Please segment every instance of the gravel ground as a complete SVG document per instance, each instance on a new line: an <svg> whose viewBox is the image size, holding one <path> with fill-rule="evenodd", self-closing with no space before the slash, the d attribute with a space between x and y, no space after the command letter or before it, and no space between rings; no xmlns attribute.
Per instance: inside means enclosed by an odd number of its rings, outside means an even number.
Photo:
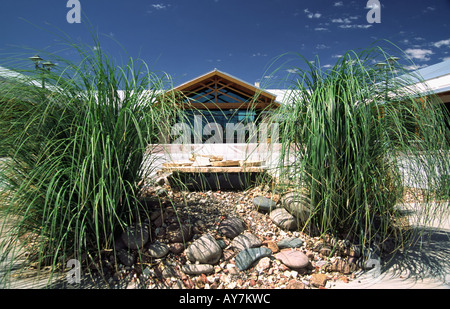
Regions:
<svg viewBox="0 0 450 309"><path fill-rule="evenodd" d="M253 202L255 196L264 196L278 202L280 197L269 192L268 188L256 187L245 191L174 192L168 186L147 188L148 208L150 212L151 230L148 241L141 251L139 259L137 250L128 251L134 260L130 263L124 263L114 257L111 250L106 250L102 257L104 273L100 274L96 265L83 270L80 283L68 284L65 274L55 278L52 288L174 289L293 289L354 288L372 286L366 282L373 282L373 272L368 274L363 271L351 244L327 236L321 237L314 237L298 231L287 231L280 228L272 221L268 214L258 211ZM259 239L262 247L270 248L272 254L257 260L247 270L239 270L236 266L237 250L231 246L233 239L224 236L220 230L221 223L228 218L240 218L245 224L245 233L251 233ZM223 249L220 259L204 274L187 274L182 266L192 263L186 258L185 249L204 234L209 234L223 243ZM298 251L308 256L309 263L306 267L298 268L287 267L278 257L276 253ZM46 280L30 278L15 281L10 287L45 287ZM184 244L173 239L177 231L175 226L191 226L189 240ZM298 238L303 241L301 246L297 248L280 249L276 244L288 238ZM162 244L170 250L157 257L150 253L150 246L156 243ZM333 251L333 246L341 249ZM382 282L378 276L377 282Z"/></svg>
<svg viewBox="0 0 450 309"><path fill-rule="evenodd" d="M222 191L194 192L173 192L169 187L161 188L148 188L148 196L160 195L161 204L153 208L151 224L152 230L149 242L145 246L140 261L127 266L120 262L115 263L112 254L105 253L105 275L102 280L102 285L112 288L181 289L307 289L330 288L338 281L346 283L352 281L355 277L354 273L360 270L356 263L356 258L349 256L349 249L344 255L339 252L331 254L331 247L337 243L336 239L313 237L299 231L285 231L274 224L267 213L258 212L252 200L257 196L265 196L278 202L279 196L273 196L262 188L258 187L242 192ZM238 251L230 247L232 239L223 236L219 229L221 222L229 218L241 218L245 223L245 233L251 233L261 241L261 247L267 247L272 251L272 255L257 260L248 269L241 271L237 268L235 259ZM224 248L219 261L212 266L212 271L196 275L183 273L183 265L190 264L183 249L204 234L210 234L223 243ZM275 257L278 252L299 251L308 256L309 262L306 267L298 268L288 267ZM192 238L185 245L172 241L169 230L180 225L192 226ZM150 257L147 250L149 243L164 243L169 249L167 254L159 258ZM280 240L299 237L304 243L298 248L279 249L277 244ZM96 286L89 280L85 280L81 286ZM94 277L100 278L94 271Z"/></svg>

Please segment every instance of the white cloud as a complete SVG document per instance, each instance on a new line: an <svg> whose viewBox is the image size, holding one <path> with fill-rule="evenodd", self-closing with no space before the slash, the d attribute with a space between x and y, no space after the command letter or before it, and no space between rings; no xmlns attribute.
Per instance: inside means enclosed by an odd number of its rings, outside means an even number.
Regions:
<svg viewBox="0 0 450 309"><path fill-rule="evenodd" d="M348 18L343 18L345 19L339 18L335 19L332 19L331 22L334 23L339 23L350 24L351 22L352 21Z"/></svg>
<svg viewBox="0 0 450 309"><path fill-rule="evenodd" d="M326 31L329 29L321 27L318 27L313 29L316 31Z"/></svg>
<svg viewBox="0 0 450 309"><path fill-rule="evenodd" d="M304 11L304 12L310 20L311 19L315 18L317 19L321 17L322 15L322 14L318 12L314 13L313 13L306 8Z"/></svg>
<svg viewBox="0 0 450 309"><path fill-rule="evenodd" d="M158 4L153 4L151 5L154 9L159 10L165 9L168 7L164 4L160 4L162 3Z"/></svg>
<svg viewBox="0 0 450 309"><path fill-rule="evenodd" d="M419 49L421 48L414 49L408 48L410 49L406 49L405 52L410 58L416 59L422 61L428 61L432 58L428 57L434 53L429 49Z"/></svg>
<svg viewBox="0 0 450 309"><path fill-rule="evenodd" d="M433 43L433 46L439 48L443 46L449 46L450 48L450 37L449 39L443 40Z"/></svg>
<svg viewBox="0 0 450 309"><path fill-rule="evenodd" d="M340 25L339 28L346 29L367 29L373 26L371 24L363 25L356 25L342 24L344 25Z"/></svg>
<svg viewBox="0 0 450 309"><path fill-rule="evenodd" d="M334 3L334 7L338 7L343 6L343 2L341 1L336 2Z"/></svg>
<svg viewBox="0 0 450 309"><path fill-rule="evenodd" d="M405 66L405 69L410 71L414 71L419 69L424 68L428 66L427 64L418 65L414 64L414 65Z"/></svg>
<svg viewBox="0 0 450 309"><path fill-rule="evenodd" d="M330 47L324 44L317 44L316 47L316 49L320 49L318 50L322 49L326 49L330 48Z"/></svg>
<svg viewBox="0 0 450 309"><path fill-rule="evenodd" d="M296 68L292 69L287 69L286 71L291 74L295 74L300 72L300 70Z"/></svg>
<svg viewBox="0 0 450 309"><path fill-rule="evenodd" d="M267 57L268 55L264 53L258 52L257 53L253 53L252 56L253 57Z"/></svg>

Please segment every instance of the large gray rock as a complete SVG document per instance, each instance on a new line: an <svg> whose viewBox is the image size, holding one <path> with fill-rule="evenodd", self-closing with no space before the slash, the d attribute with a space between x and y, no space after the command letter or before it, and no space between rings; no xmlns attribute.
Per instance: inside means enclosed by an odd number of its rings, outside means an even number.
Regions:
<svg viewBox="0 0 450 309"><path fill-rule="evenodd" d="M311 209L311 201L308 196L305 195L298 192L290 192L281 197L281 203L286 210L298 219L299 219L301 223L306 223L310 215Z"/></svg>
<svg viewBox="0 0 450 309"><path fill-rule="evenodd" d="M192 262L198 262L202 264L213 264L217 263L220 258L222 253L222 249L218 243L214 238L214 237L209 234L205 234L198 239L193 242L185 251L186 257Z"/></svg>
<svg viewBox="0 0 450 309"><path fill-rule="evenodd" d="M285 230L295 230L297 227L297 219L286 210L287 209L281 208L277 208L270 213L270 217L273 222L279 227Z"/></svg>
<svg viewBox="0 0 450 309"><path fill-rule="evenodd" d="M272 252L271 250L265 247L260 247L256 248L249 248L241 251L236 255L235 260L236 267L241 271L248 269L255 262L264 257L270 256Z"/></svg>
<svg viewBox="0 0 450 309"><path fill-rule="evenodd" d="M299 238L295 237L288 237L290 238L285 238L278 242L277 245L279 249L290 248L299 248L302 246L303 242L304 241Z"/></svg>
<svg viewBox="0 0 450 309"><path fill-rule="evenodd" d="M149 230L147 225L145 224L137 224L135 225L130 227L122 233L121 238L126 247L130 249L137 249L141 248L148 242L149 236Z"/></svg>
<svg viewBox="0 0 450 309"><path fill-rule="evenodd" d="M221 222L219 226L219 230L221 234L231 239L237 236L243 232L246 228L246 226L243 220L239 218L235 217L227 219L226 219Z"/></svg>
<svg viewBox="0 0 450 309"><path fill-rule="evenodd" d="M265 212L269 212L276 208L276 202L270 199L263 196L258 196L253 199L253 203L257 209L258 211Z"/></svg>
<svg viewBox="0 0 450 309"><path fill-rule="evenodd" d="M148 252L150 256L155 258L159 258L163 257L168 254L169 250L169 248L166 244L158 242L155 242L148 247Z"/></svg>
<svg viewBox="0 0 450 309"><path fill-rule="evenodd" d="M262 244L261 240L255 235L249 232L244 232L246 233L241 234L234 238L230 245L232 247L238 250L239 251L241 251L248 248L252 248L261 246Z"/></svg>

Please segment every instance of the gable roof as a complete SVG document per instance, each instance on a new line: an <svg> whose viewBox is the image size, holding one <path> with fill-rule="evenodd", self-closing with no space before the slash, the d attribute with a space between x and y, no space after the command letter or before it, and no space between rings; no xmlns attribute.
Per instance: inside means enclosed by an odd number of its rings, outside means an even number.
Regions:
<svg viewBox="0 0 450 309"><path fill-rule="evenodd" d="M182 93L184 97L180 102L188 105L185 108L191 107L201 109L246 109L250 108L261 109L272 109L277 108L281 105L276 100L276 96L229 74L216 69L182 84L168 91L169 92ZM223 102L217 97L227 97L231 102ZM201 102L200 98L207 99Z"/></svg>

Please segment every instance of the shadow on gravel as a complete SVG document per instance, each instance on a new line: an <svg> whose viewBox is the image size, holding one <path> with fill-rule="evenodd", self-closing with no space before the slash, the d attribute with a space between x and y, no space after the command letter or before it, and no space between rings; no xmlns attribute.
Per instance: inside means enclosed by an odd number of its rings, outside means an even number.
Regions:
<svg viewBox="0 0 450 309"><path fill-rule="evenodd" d="M402 276L403 278L407 275L406 279L420 281L426 278L432 278L449 284L450 268L450 231L434 228L426 228L421 230L421 233L416 233L414 244L402 254L397 254L393 256L383 265L381 270L382 274L388 270L396 277Z"/></svg>

